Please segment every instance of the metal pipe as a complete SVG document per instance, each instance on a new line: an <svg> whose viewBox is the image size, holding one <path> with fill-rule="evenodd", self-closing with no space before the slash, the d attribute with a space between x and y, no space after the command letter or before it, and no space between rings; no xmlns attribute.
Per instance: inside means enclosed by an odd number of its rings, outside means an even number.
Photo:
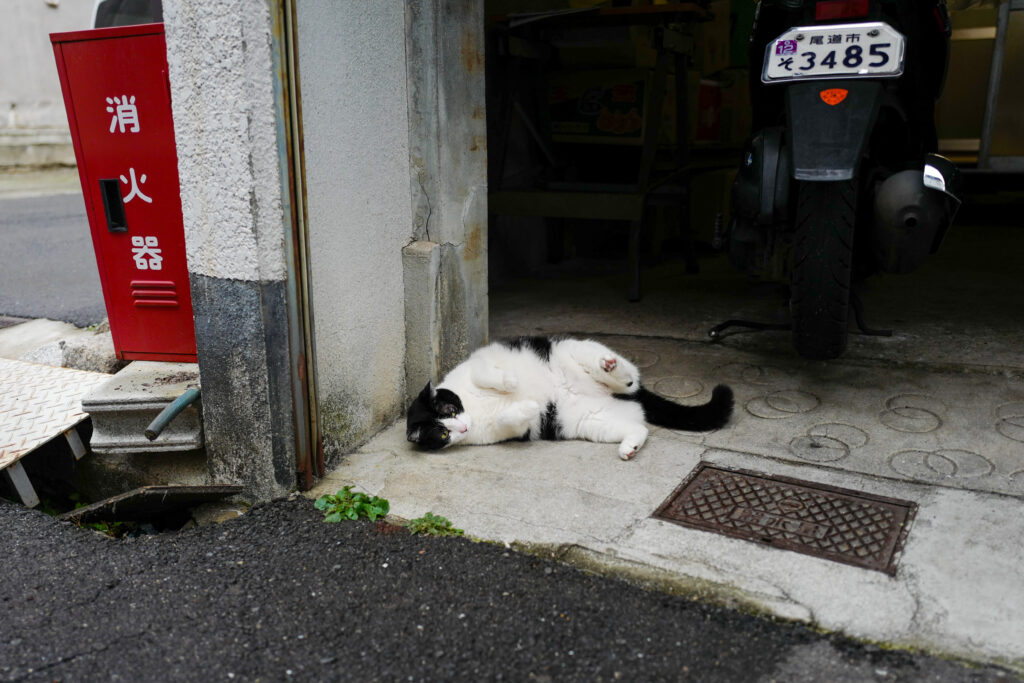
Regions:
<svg viewBox="0 0 1024 683"><path fill-rule="evenodd" d="M159 414L144 431L145 437L151 441L155 440L171 421L187 407L200 398L200 388L190 388L161 411Z"/></svg>

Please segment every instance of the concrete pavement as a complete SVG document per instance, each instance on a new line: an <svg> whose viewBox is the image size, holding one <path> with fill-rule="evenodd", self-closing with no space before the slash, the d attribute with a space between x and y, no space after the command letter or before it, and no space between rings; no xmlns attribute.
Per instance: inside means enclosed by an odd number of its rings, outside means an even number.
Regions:
<svg viewBox="0 0 1024 683"><path fill-rule="evenodd" d="M395 515L410 518L429 510L446 516L475 537L526 547L593 570L629 576L660 587L808 623L887 645L918 648L1024 671L1024 379L1021 257L1024 241L1007 221L960 225L922 272L902 278L879 277L864 295L870 324L896 327L893 338L854 337L846 357L833 363L809 363L793 356L786 333L738 333L713 346L706 341L706 329L725 318L774 319L783 315L775 287L749 283L716 257L705 261L702 275L688 278L672 263L645 269L645 299L635 306L624 302L625 280L565 268L493 289L491 296L491 337L570 332L601 339L639 365L647 387L681 402L702 402L715 382L730 383L737 395L736 416L726 428L704 436L656 429L635 461L620 462L613 446L580 442L513 444L422 454L409 449L401 422L343 460L311 495L334 491L347 483L390 500ZM915 502L919 505L894 577L652 519L651 513L700 462L791 477ZM0 330L0 357L55 354L64 348L60 340L87 333L42 320Z"/></svg>
<svg viewBox="0 0 1024 683"><path fill-rule="evenodd" d="M915 648L1024 669L1024 507L1017 477L1006 472L1022 465L1016 445L984 449L993 459L941 446L945 435L894 430L881 420L869 420L890 410L871 385L861 389L798 375L799 391L822 396L807 413L758 415L774 394L769 387L731 379L708 364L685 343L628 338L608 341L614 349L635 345L657 349L661 363L679 373L654 382L654 387L697 377L730 381L737 395L737 412L731 425L709 435L690 435L657 428L634 461L619 461L613 445L572 442L514 443L425 454L411 450L400 423L342 462L313 493L332 492L347 483L390 500L393 514L412 519L427 510L446 516L475 537L539 549L591 569L624 574L709 598L893 646ZM892 576L652 519L652 513L699 462L796 478L918 503L896 575ZM985 403L974 411L959 405L963 423L994 417ZM945 421L953 445L963 433L956 420ZM808 448L818 432L826 434L821 449ZM857 374L879 380L879 371L863 369ZM991 418L982 434L996 441ZM823 453L827 462L808 460ZM732 353L730 363L745 355Z"/></svg>
<svg viewBox="0 0 1024 683"><path fill-rule="evenodd" d="M854 336L845 358L828 363L803 361L793 354L787 332L733 333L717 344L708 343L705 331L725 318L782 318L778 289L744 280L719 257L704 260L701 276L685 277L678 263L646 268L646 298L634 306L624 302L625 279L565 267L496 288L491 293L491 337L560 333L596 337L637 363L649 388L681 402L704 402L715 382L730 383L737 397L734 421L715 433L694 435L657 428L634 461L620 462L612 445L571 442L512 443L419 454L406 443L401 422L340 462L312 495L334 491L346 484L388 499L396 516L415 517L428 510L445 516L477 538L526 547L596 571L627 575L659 586L811 624L889 646L914 648L1024 670L1024 373L1021 263L1024 239L1006 220L968 215L924 270L909 276L876 278L864 296L869 325L896 327L893 337ZM789 477L913 502L919 505L894 576L652 519L652 513L701 462Z"/></svg>
<svg viewBox="0 0 1024 683"><path fill-rule="evenodd" d="M59 367L64 367L112 374L127 363L116 358L109 326L105 322L90 328L79 328L72 324L43 318L24 321L9 327L0 328L0 358L30 362Z"/></svg>
<svg viewBox="0 0 1024 683"><path fill-rule="evenodd" d="M81 194L81 186L77 167L54 166L41 168L19 169L6 169L0 172L0 198L17 198L39 196L48 196L62 194Z"/></svg>

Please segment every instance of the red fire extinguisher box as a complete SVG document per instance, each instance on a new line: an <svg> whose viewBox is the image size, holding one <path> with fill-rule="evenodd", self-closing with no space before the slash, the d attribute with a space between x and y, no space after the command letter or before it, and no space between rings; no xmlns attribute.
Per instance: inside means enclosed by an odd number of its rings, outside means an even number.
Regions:
<svg viewBox="0 0 1024 683"><path fill-rule="evenodd" d="M196 361L196 350L192 307L188 277L163 24L140 25L51 34L108 316L117 357L127 360Z"/></svg>

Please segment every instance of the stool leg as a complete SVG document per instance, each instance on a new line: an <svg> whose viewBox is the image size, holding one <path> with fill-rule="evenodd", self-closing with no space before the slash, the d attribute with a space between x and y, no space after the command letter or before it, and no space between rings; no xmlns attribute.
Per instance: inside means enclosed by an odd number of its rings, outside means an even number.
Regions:
<svg viewBox="0 0 1024 683"><path fill-rule="evenodd" d="M79 460L86 454L87 450L82 441L75 427L72 428L63 433L73 454L75 459Z"/></svg>
<svg viewBox="0 0 1024 683"><path fill-rule="evenodd" d="M15 462L4 470L23 503L27 507L32 508L39 504L39 499L23 467L20 462Z"/></svg>

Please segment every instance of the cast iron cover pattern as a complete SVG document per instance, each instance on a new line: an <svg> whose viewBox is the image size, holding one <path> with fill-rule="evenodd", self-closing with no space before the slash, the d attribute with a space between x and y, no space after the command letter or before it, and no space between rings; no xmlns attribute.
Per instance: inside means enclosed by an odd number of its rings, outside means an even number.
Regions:
<svg viewBox="0 0 1024 683"><path fill-rule="evenodd" d="M896 571L896 562L917 507L915 503L810 482L740 470L731 470L704 463L700 465L654 513L654 517L689 527L714 532L894 575Z"/></svg>

